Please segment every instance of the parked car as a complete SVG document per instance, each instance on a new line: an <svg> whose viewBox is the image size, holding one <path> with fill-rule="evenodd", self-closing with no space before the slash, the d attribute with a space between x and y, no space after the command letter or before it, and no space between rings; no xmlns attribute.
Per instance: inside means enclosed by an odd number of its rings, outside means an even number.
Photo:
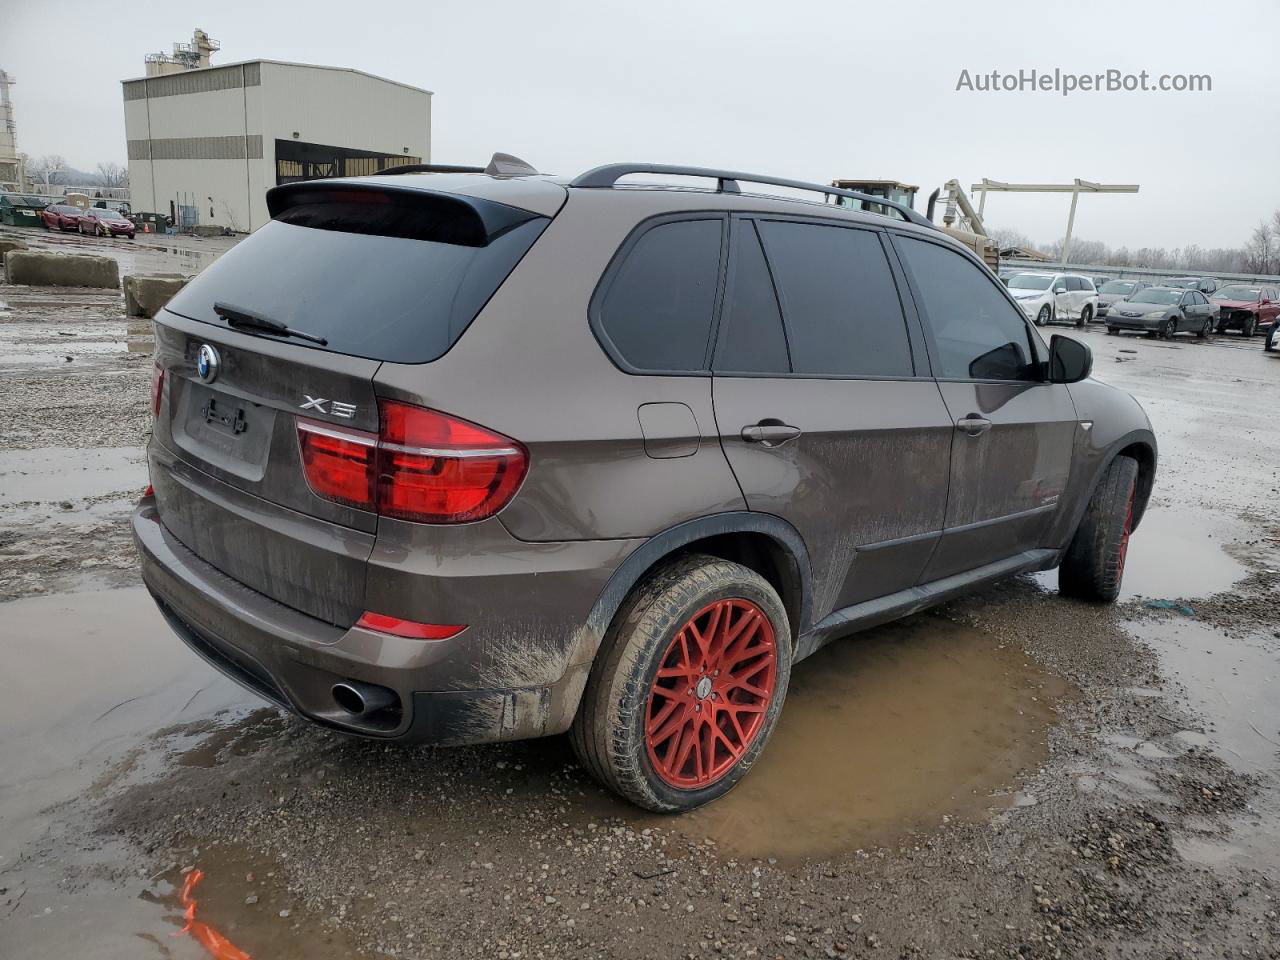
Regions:
<svg viewBox="0 0 1280 960"><path fill-rule="evenodd" d="M1109 280L1098 289L1098 301L1096 315L1098 319L1104 318L1113 305L1130 297L1135 293L1152 285L1146 281L1124 280Z"/></svg>
<svg viewBox="0 0 1280 960"><path fill-rule="evenodd" d="M82 235L87 233L106 237L123 236L134 239L136 228L132 222L116 211L97 207L84 211L77 228Z"/></svg>
<svg viewBox="0 0 1280 960"><path fill-rule="evenodd" d="M41 218L46 228L62 231L78 229L80 220L83 210L76 206L68 204L50 204L41 213Z"/></svg>
<svg viewBox="0 0 1280 960"><path fill-rule="evenodd" d="M1207 336L1213 326L1216 310L1199 290L1160 286L1152 286L1135 293L1127 300L1113 306L1107 318L1108 333L1115 334L1122 330L1137 330L1168 339L1181 332L1193 333L1202 338Z"/></svg>
<svg viewBox="0 0 1280 960"><path fill-rule="evenodd" d="M1256 332L1270 330L1276 323L1276 319L1280 312L1280 293L1275 286L1259 284L1232 284L1223 287L1213 296L1212 301L1217 310L1216 319L1217 331L1221 333L1229 329L1238 329L1247 338Z"/></svg>
<svg viewBox="0 0 1280 960"><path fill-rule="evenodd" d="M1179 278L1171 278L1164 281L1163 286L1176 287L1186 289L1196 289L1205 294L1206 297L1212 296L1218 289L1219 285L1217 279L1206 277L1183 277Z"/></svg>
<svg viewBox="0 0 1280 960"><path fill-rule="evenodd" d="M1023 272L1011 277L1007 285L1010 292L1026 314L1038 327L1053 322L1074 321L1077 326L1084 326L1096 315L1098 303L1097 291L1089 278L1078 275L1061 273Z"/></svg>
<svg viewBox="0 0 1280 960"><path fill-rule="evenodd" d="M1090 348L1063 335L1046 343L984 263L912 209L876 200L900 217L739 191L740 180L832 195L833 187L694 168L619 163L567 178L416 172L275 186L266 197L271 220L196 276L157 316L149 486L132 519L143 578L173 630L200 655L256 693L331 729L390 741L466 743L569 733L580 761L609 788L651 811L685 811L726 793L760 756L783 706L792 665L834 639L1014 574L1059 566L1059 589L1074 598L1113 601L1155 478L1156 441L1144 411L1128 394L1090 378ZM709 188L618 189L619 179L633 173L708 178Z"/></svg>

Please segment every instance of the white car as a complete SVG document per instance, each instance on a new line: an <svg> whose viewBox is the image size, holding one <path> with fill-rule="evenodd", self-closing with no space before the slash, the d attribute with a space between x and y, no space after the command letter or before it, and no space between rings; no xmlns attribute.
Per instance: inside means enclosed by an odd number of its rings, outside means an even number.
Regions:
<svg viewBox="0 0 1280 960"><path fill-rule="evenodd" d="M1091 279L1080 275L1061 273L1023 272L1010 277L1007 285L1009 291L1029 318L1039 327L1052 322L1073 322L1078 326L1085 326L1098 312L1098 293Z"/></svg>
<svg viewBox="0 0 1280 960"><path fill-rule="evenodd" d="M1264 345L1264 349L1268 352L1280 352L1280 318L1272 326L1267 335Z"/></svg>

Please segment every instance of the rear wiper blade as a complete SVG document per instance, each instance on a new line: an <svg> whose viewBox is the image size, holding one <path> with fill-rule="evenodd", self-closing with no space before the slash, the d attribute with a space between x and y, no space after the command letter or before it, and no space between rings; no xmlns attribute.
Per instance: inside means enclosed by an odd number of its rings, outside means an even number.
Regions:
<svg viewBox="0 0 1280 960"><path fill-rule="evenodd" d="M253 329L288 337L298 338L324 346L328 343L327 339L292 328L281 322L249 312L241 308L218 302L213 307L215 313L227 322L228 326L235 328Z"/></svg>

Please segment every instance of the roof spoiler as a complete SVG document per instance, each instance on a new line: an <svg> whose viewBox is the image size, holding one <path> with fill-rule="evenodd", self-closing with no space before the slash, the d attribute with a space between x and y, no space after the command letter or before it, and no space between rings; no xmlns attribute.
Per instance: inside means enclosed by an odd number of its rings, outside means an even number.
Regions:
<svg viewBox="0 0 1280 960"><path fill-rule="evenodd" d="M418 173L481 173L493 176L527 176L538 175L538 171L531 165L517 157L507 153L495 152L487 166L483 167L478 166L447 164L406 164L388 167L378 171L378 176Z"/></svg>

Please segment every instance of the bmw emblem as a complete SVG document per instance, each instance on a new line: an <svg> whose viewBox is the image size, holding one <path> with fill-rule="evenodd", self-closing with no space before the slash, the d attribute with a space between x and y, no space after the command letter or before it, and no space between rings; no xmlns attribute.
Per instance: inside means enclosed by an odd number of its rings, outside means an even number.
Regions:
<svg viewBox="0 0 1280 960"><path fill-rule="evenodd" d="M217 377L220 366L220 356L213 346L204 343L199 349L196 361L196 371L200 380L205 383L212 383Z"/></svg>

